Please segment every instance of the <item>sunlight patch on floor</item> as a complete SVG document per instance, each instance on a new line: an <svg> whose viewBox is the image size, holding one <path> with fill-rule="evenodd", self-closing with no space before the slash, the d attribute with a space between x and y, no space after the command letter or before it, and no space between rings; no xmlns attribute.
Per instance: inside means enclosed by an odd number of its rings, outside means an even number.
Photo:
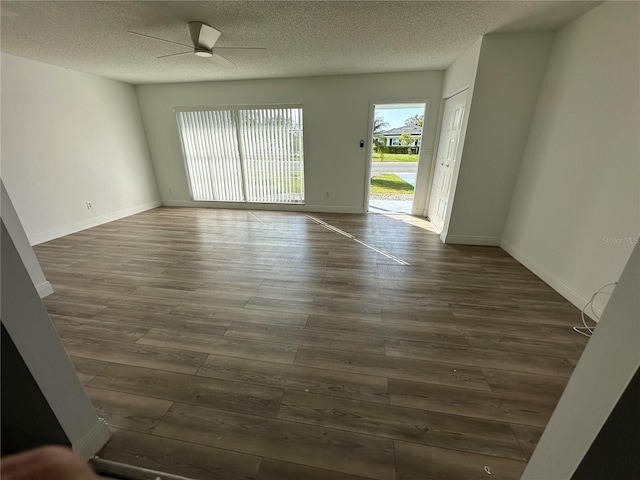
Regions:
<svg viewBox="0 0 640 480"><path fill-rule="evenodd" d="M404 214L381 214L389 218L402 221L403 222L432 232L438 234L440 233L436 228L427 218L415 216Z"/></svg>

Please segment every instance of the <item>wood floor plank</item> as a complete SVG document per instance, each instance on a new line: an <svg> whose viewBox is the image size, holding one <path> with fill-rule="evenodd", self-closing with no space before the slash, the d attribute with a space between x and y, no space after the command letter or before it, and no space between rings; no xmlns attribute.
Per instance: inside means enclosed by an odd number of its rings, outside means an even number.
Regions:
<svg viewBox="0 0 640 480"><path fill-rule="evenodd" d="M282 342L297 345L311 346L320 344L332 349L377 354L385 354L384 339L363 335L354 335L347 333L339 333L324 331L317 331L299 327L276 325L259 325L241 322L233 322L225 334L228 337L268 342Z"/></svg>
<svg viewBox="0 0 640 480"><path fill-rule="evenodd" d="M156 435L169 437L209 446L220 446L233 451L272 458L322 468L330 465L332 470L355 475L367 476L380 480L396 480L393 444L388 440L318 427L299 424L291 424L285 421L232 413L225 411L176 403L154 431Z"/></svg>
<svg viewBox="0 0 640 480"><path fill-rule="evenodd" d="M46 261L41 260L43 268L48 280L56 284L58 283L72 287L77 287L79 290L84 288L100 275L93 272L87 272L85 268L75 273L73 269L68 267L63 269L48 266ZM41 258L38 252L41 246L37 246L38 250L34 249L38 257Z"/></svg>
<svg viewBox="0 0 640 480"><path fill-rule="evenodd" d="M209 318L213 320L228 322L228 326L234 321L240 321L249 323L268 324L296 325L305 326L308 315L296 313L285 313L277 311L261 310L235 307L202 305L190 302L185 302L178 305L172 312L173 314Z"/></svg>
<svg viewBox="0 0 640 480"><path fill-rule="evenodd" d="M93 290L76 290L67 293L57 292L65 302L91 306L97 306L123 308L134 310L145 310L157 312L169 312L175 308L179 301L171 299L160 298L162 299L119 293L103 293L101 287Z"/></svg>
<svg viewBox="0 0 640 480"><path fill-rule="evenodd" d="M129 429L146 433L150 433L170 408L172 402L155 398L147 397L85 386L85 389L97 411L98 415L104 419L109 426Z"/></svg>
<svg viewBox="0 0 640 480"><path fill-rule="evenodd" d="M383 308L382 313L382 321L385 323L412 323L418 325L424 325L425 328L436 329L441 329L445 328L451 331L460 333L475 332L490 332L498 334L509 334L519 336L534 338L539 337L541 331L538 325L534 324L518 323L513 323L502 321L496 321L487 317L483 317L480 311L477 316L454 316L450 314L442 314L430 312L428 309L419 309L412 311L405 311L401 309L392 310Z"/></svg>
<svg viewBox="0 0 640 480"><path fill-rule="evenodd" d="M108 307L133 310L140 310L153 312L168 313L172 311L179 303L178 299L166 298L154 298L146 297L143 295L135 295L136 291L143 287L139 287L131 295L120 296L109 303ZM145 288L153 288L151 287L144 287Z"/></svg>
<svg viewBox="0 0 640 480"><path fill-rule="evenodd" d="M562 340L552 340L545 337L544 335L532 338L505 334L494 334L483 332L471 332L464 335L469 346L473 348L496 350L502 350L516 353L546 356L551 356L571 359L575 359L579 357L583 349L583 345L574 341Z"/></svg>
<svg viewBox="0 0 640 480"><path fill-rule="evenodd" d="M469 346L462 333L445 327L444 332L442 328L429 329L429 325L420 325L412 322L404 323L385 323L361 321L336 317L310 315L306 325L306 329L334 331L349 334L375 336L387 338L407 339L451 345Z"/></svg>
<svg viewBox="0 0 640 480"><path fill-rule="evenodd" d="M48 297L50 299L56 299L64 301L64 302L95 306L101 306L106 307L120 295L107 292L100 292L77 289L58 289L54 292L54 296Z"/></svg>
<svg viewBox="0 0 640 480"><path fill-rule="evenodd" d="M516 372L512 372L505 370L482 369L486 379L492 391L499 393L516 393L519 395L529 395L542 399L549 399L555 402L559 399L566 385L567 377L549 376Z"/></svg>
<svg viewBox="0 0 640 480"><path fill-rule="evenodd" d="M158 277L146 276L136 276L118 275L109 273L105 273L93 281L93 287L99 285L101 290L107 290L119 286L129 286L130 291L121 293L130 293L137 288L141 286L164 288L171 288L175 290L181 290L194 291L204 284L198 281L190 281L167 277L163 275Z"/></svg>
<svg viewBox="0 0 640 480"><path fill-rule="evenodd" d="M296 275L288 276L279 275L277 276L269 276L263 280L261 286L267 288L275 288L293 290L304 289L316 294L330 294L334 293L347 294L353 296L364 294L368 297L379 297L380 291L378 278L350 279L343 279L335 277L321 278L308 277L308 276L301 277Z"/></svg>
<svg viewBox="0 0 640 480"><path fill-rule="evenodd" d="M522 450L527 460L529 460L545 428L526 425L516 424L512 424L511 427Z"/></svg>
<svg viewBox="0 0 640 480"><path fill-rule="evenodd" d="M262 278L258 278L250 275L247 276L231 275L225 276L216 276L216 278L203 283L198 288L202 291L206 291L210 290L217 291L223 287L259 287L264 283Z"/></svg>
<svg viewBox="0 0 640 480"><path fill-rule="evenodd" d="M212 305L244 307L250 297L247 295L234 295L228 294L222 295L204 292L193 292L178 290L174 290L170 288L140 287L133 292L134 295L142 297L149 297L161 301L171 303L175 303L171 309L183 302L192 302L201 304Z"/></svg>
<svg viewBox="0 0 640 480"><path fill-rule="evenodd" d="M354 294L347 291L329 292L314 293L313 302L318 305L325 305L345 311L361 309L363 303L373 312L378 313L385 302L381 300L380 295L377 289L373 290L364 289Z"/></svg>
<svg viewBox="0 0 640 480"><path fill-rule="evenodd" d="M425 360L434 362L449 363L456 365L465 365L496 369L507 369L512 371L564 377L568 378L573 371L573 367L566 359L554 357L529 354L516 353L504 350L493 350L478 348L463 348L439 344L396 339L385 339L385 355L390 356L411 359Z"/></svg>
<svg viewBox="0 0 640 480"><path fill-rule="evenodd" d="M195 373L207 357L206 354L152 346L148 346L66 335L62 340L66 350L69 355L108 362L144 367L153 368L182 373Z"/></svg>
<svg viewBox="0 0 640 480"><path fill-rule="evenodd" d="M375 321L381 321L381 310L379 306L371 306L366 303L353 304L348 307L333 305L329 302L318 304L311 301L302 301L295 299L275 299L255 296L249 299L246 304L247 308L262 310L268 310L287 313L312 314L321 315L339 315L350 318L361 319Z"/></svg>
<svg viewBox="0 0 640 480"><path fill-rule="evenodd" d="M289 300L294 298L299 301L308 302L312 302L318 293L308 288L300 287L280 288L278 287L262 286L255 290L252 296L276 300Z"/></svg>
<svg viewBox="0 0 640 480"><path fill-rule="evenodd" d="M195 333L181 332L173 330L156 329L154 328L139 339L137 344L176 348L198 352L272 362L289 364L293 364L298 346L288 343L278 343L246 339L241 337L237 338L227 330L227 336L218 336ZM280 339L284 342L287 339ZM281 340L277 338L273 340Z"/></svg>
<svg viewBox="0 0 640 480"><path fill-rule="evenodd" d="M545 426L552 413L556 403L554 399L542 398L531 395L520 395L472 390L394 379L389 379L390 404L394 405L484 419L536 426Z"/></svg>
<svg viewBox="0 0 640 480"><path fill-rule="evenodd" d="M50 316L59 335L64 336L70 335L124 342L134 343L150 330L148 327L124 326L120 323L101 320L86 319L52 314Z"/></svg>
<svg viewBox="0 0 640 480"><path fill-rule="evenodd" d="M158 328L202 334L223 336L232 321L209 318L205 318L189 316L177 313L171 313L151 312L109 307L93 317L96 320L104 320L123 324L124 325L146 326L150 328Z"/></svg>
<svg viewBox="0 0 640 480"><path fill-rule="evenodd" d="M570 310L559 312L551 310L550 312L529 310L529 312L517 306L514 308L497 308L490 306L483 306L467 304L453 304L450 306L455 317L466 318L485 319L494 321L501 320L505 323L518 323L542 325L563 325L570 326L579 321L579 315L575 308Z"/></svg>
<svg viewBox="0 0 640 480"><path fill-rule="evenodd" d="M194 479L209 480L255 480L260 464L260 457L230 451L226 449L215 448L158 436L140 433L122 429L112 429L112 438L99 453L100 458Z"/></svg>
<svg viewBox="0 0 640 480"><path fill-rule="evenodd" d="M300 347L295 361L296 365L368 375L382 375L389 378L397 378L487 391L490 389L481 370L478 368L456 365L380 355L372 355L306 347Z"/></svg>
<svg viewBox="0 0 640 480"><path fill-rule="evenodd" d="M107 362L79 357L69 356L70 359L82 384L85 385L91 381L95 376L107 367L110 364Z"/></svg>
<svg viewBox="0 0 640 480"><path fill-rule="evenodd" d="M506 311L511 311L517 309L517 303L511 298L505 295L500 287L488 288L479 287L473 288L467 286L450 284L446 284L438 287L438 296L450 304L454 313L459 310L453 309L453 305L463 305L467 308L479 308Z"/></svg>
<svg viewBox="0 0 640 480"><path fill-rule="evenodd" d="M50 276L47 272L46 277L55 284L55 294L59 294L63 296L67 293L82 291L87 290L94 293L98 291L103 294L120 295L129 295L138 285L128 284L125 282L117 284L105 284L99 282L100 278L94 279L90 281L79 281L75 278L71 279L66 275L71 275L69 268L65 268L65 274L61 274L57 271Z"/></svg>
<svg viewBox="0 0 640 480"><path fill-rule="evenodd" d="M437 299L437 292L431 293L427 291L419 302L412 298L408 301L402 299L398 297L391 297L383 292L381 296L384 302L381 311L383 320L387 319L392 321L401 320L418 320L418 321L444 317L449 318L453 317L448 303Z"/></svg>
<svg viewBox="0 0 640 480"><path fill-rule="evenodd" d="M346 372L264 362L212 355L207 358L197 374L207 377L276 387L294 391L310 392L347 398L367 400L373 402L388 403L388 387L386 378L368 375L357 375Z"/></svg>
<svg viewBox="0 0 640 480"><path fill-rule="evenodd" d="M49 314L54 314L73 317L86 318L91 318L95 315L105 310L106 306L102 305L93 305L81 303L72 303L58 297L53 297L45 298L44 297L43 302Z"/></svg>
<svg viewBox="0 0 640 480"><path fill-rule="evenodd" d="M445 318L455 320L447 303L434 300L438 296L437 292L433 292L425 291L420 299L409 296L394 296L389 292L382 291L381 296L382 305L381 314L383 321L390 322L410 320L420 322L425 321L437 320L441 322Z"/></svg>
<svg viewBox="0 0 640 480"><path fill-rule="evenodd" d="M281 403L278 418L290 421L406 441L520 460L524 460L524 456L508 424L467 417L347 399L338 399L330 397L305 393L287 392Z"/></svg>
<svg viewBox="0 0 640 480"><path fill-rule="evenodd" d="M496 478L503 480L519 480L526 464L522 461L487 456L428 446L398 441L394 442L396 455L397 480L468 480L473 479ZM491 472L490 476L486 473L485 466Z"/></svg>
<svg viewBox="0 0 640 480"><path fill-rule="evenodd" d="M106 368L88 384L92 387L111 390L161 399L197 405L202 405L236 412L247 413L275 418L284 390L266 386L252 385L242 383L144 368L113 364Z"/></svg>

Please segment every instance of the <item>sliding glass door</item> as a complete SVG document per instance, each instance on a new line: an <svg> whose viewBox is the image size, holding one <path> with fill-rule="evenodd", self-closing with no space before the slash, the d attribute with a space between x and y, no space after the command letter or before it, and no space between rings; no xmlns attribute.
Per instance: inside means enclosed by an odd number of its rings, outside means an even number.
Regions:
<svg viewBox="0 0 640 480"><path fill-rule="evenodd" d="M176 109L177 118L191 198L196 201L250 202L265 203L304 203L303 115L301 106L209 109L205 110Z"/></svg>

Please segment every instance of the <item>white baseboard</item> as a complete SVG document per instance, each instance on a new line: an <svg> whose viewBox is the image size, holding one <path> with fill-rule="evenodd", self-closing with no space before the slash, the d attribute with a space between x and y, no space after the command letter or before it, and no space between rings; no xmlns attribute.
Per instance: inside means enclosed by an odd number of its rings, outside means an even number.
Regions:
<svg viewBox="0 0 640 480"><path fill-rule="evenodd" d="M582 310L590 299L576 290L569 284L537 262L529 257L511 244L502 240L499 246L515 259L523 265L580 310ZM599 317L603 310L594 305L595 314ZM584 312L593 320L597 322L597 318L593 318L589 311Z"/></svg>
<svg viewBox="0 0 640 480"><path fill-rule="evenodd" d="M350 213L361 214L365 213L362 207L340 206L313 205L303 204L286 204L264 203L246 203L224 202L199 202L179 200L163 200L162 205L170 207L205 208L234 209L247 210L267 210L310 212L325 213Z"/></svg>
<svg viewBox="0 0 640 480"><path fill-rule="evenodd" d="M162 201L158 200L109 213L71 224L62 226L48 231L35 234L29 238L31 245L36 245L58 238L90 228L97 226L116 220L152 209L162 205Z"/></svg>
<svg viewBox="0 0 640 480"><path fill-rule="evenodd" d="M36 286L37 291L40 297L40 298L44 298L54 293L54 290L52 286L49 281L46 281Z"/></svg>
<svg viewBox="0 0 640 480"><path fill-rule="evenodd" d="M474 236L468 235L448 235L443 239L444 243L451 244L473 245L482 246L500 246L500 239L496 237Z"/></svg>
<svg viewBox="0 0 640 480"><path fill-rule="evenodd" d="M308 212L325 213L339 213L358 214L362 214L366 213L362 207L340 206L309 205L307 205L304 211Z"/></svg>
<svg viewBox="0 0 640 480"><path fill-rule="evenodd" d="M72 442L72 449L84 458L89 459L95 455L109 440L111 438L111 434L108 429L106 421L102 418L98 417L96 422L90 430L81 438Z"/></svg>

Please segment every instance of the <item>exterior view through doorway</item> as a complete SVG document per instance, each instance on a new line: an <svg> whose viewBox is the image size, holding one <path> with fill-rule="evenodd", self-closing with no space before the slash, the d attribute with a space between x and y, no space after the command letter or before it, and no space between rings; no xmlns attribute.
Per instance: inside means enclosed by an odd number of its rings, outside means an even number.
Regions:
<svg viewBox="0 0 640 480"><path fill-rule="evenodd" d="M375 104L373 108L371 158L369 181L368 213L397 213L412 214L414 195L416 185L419 155L422 138L422 130L425 117L425 103L396 103L392 104Z"/></svg>

